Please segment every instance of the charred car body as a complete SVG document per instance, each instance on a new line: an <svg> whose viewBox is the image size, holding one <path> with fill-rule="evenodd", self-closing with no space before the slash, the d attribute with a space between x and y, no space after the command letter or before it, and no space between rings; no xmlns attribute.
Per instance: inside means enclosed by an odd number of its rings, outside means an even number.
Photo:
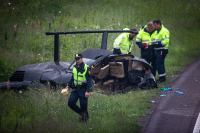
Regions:
<svg viewBox="0 0 200 133"><path fill-rule="evenodd" d="M100 31L81 31L59 32L47 32L46 35L54 35L54 61L50 62L27 65L23 66L19 68L10 76L9 81L9 87L12 89L18 89L16 90L24 89L28 87L35 88L40 88L41 86L49 83L52 86L56 87L57 85L60 86L65 87L70 80L72 75L72 69L75 62L74 60L72 63L68 62L63 62L59 61L59 34L69 34L92 33L103 33L102 40L101 49L88 49L82 52L84 62L91 67L91 73L93 78L93 82L96 87L97 85L104 86L109 86L114 92L116 88L122 90L128 86L138 86L142 89L149 88L157 88L157 84L155 83L155 79L151 72L152 66L144 60L140 58L129 55L122 54L120 55L115 55L110 51L106 50L107 44L107 37L108 33L132 32L134 31L114 30L102 30ZM0 88L7 88L7 83L2 84L1 82Z"/></svg>

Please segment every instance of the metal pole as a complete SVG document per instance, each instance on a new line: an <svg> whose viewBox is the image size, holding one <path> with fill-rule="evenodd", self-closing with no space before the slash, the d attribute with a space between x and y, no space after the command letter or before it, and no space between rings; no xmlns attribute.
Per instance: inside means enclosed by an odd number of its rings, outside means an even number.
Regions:
<svg viewBox="0 0 200 133"><path fill-rule="evenodd" d="M101 49L105 49L106 51L107 47L107 40L108 32L103 32L102 40Z"/></svg>
<svg viewBox="0 0 200 133"><path fill-rule="evenodd" d="M55 39L54 46L54 61L57 65L57 62L59 64L60 57L59 54L59 33L56 33L54 37L55 37L54 41Z"/></svg>

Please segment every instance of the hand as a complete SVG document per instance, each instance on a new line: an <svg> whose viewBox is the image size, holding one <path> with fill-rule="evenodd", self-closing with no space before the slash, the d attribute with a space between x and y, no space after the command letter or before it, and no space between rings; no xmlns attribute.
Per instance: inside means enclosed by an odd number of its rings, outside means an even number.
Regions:
<svg viewBox="0 0 200 133"><path fill-rule="evenodd" d="M150 43L156 43L157 41L158 40L154 40Z"/></svg>
<svg viewBox="0 0 200 133"><path fill-rule="evenodd" d="M148 49L148 47L145 47L144 50Z"/></svg>
<svg viewBox="0 0 200 133"><path fill-rule="evenodd" d="M157 44L159 42L155 40L151 42L153 44Z"/></svg>
<svg viewBox="0 0 200 133"><path fill-rule="evenodd" d="M85 97L88 98L89 96L89 92L86 91L85 93Z"/></svg>
<svg viewBox="0 0 200 133"><path fill-rule="evenodd" d="M144 46L148 48L148 43L142 43Z"/></svg>
<svg viewBox="0 0 200 133"><path fill-rule="evenodd" d="M70 87L68 85L66 88L69 93L70 91Z"/></svg>

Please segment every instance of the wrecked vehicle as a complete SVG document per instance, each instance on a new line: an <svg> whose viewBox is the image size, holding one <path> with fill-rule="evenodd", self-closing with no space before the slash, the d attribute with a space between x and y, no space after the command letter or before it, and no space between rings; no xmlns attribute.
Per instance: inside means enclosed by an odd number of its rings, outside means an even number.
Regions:
<svg viewBox="0 0 200 133"><path fill-rule="evenodd" d="M135 56L126 54L116 55L111 54L104 59L97 63L91 66L91 73L93 77L94 86L95 85L99 86L97 87L101 87L104 89L109 89L113 91L114 92L118 91L121 92L126 91L127 86L128 87L134 87L138 86L142 89L157 88L157 84L155 83L155 79L151 72L152 67L143 59L136 57Z"/></svg>
<svg viewBox="0 0 200 133"><path fill-rule="evenodd" d="M134 32L136 34L138 33L134 31L114 30L102 30L100 31L80 31L58 32L46 32L46 35L54 35L54 61L50 62L34 64L26 65L19 68L13 72L9 79L9 88L17 90L25 89L28 87L35 88L39 88L45 85L49 85L55 88L58 86L66 87L71 78L72 74L73 65L75 64L75 59L72 63L68 62L63 62L59 61L59 34L69 34L92 33L103 33L102 40L101 49L88 49L82 52L84 62L91 67L91 73L93 78L93 82L94 86L101 86L104 88L109 88L113 91L119 90L123 90L129 86L138 86L142 89L151 88L157 88L157 84L155 83L155 79L151 72L152 66L144 60L140 58L130 55L123 54L119 55L114 55L110 50L106 50L107 44L107 37L108 33ZM7 83L1 83L0 88L7 88Z"/></svg>

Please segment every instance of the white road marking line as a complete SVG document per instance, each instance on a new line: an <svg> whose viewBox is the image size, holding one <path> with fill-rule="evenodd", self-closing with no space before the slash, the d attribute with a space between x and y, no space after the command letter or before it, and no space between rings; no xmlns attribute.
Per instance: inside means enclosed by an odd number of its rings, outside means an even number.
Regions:
<svg viewBox="0 0 200 133"><path fill-rule="evenodd" d="M199 114L194 128L193 133L200 133L200 112Z"/></svg>

